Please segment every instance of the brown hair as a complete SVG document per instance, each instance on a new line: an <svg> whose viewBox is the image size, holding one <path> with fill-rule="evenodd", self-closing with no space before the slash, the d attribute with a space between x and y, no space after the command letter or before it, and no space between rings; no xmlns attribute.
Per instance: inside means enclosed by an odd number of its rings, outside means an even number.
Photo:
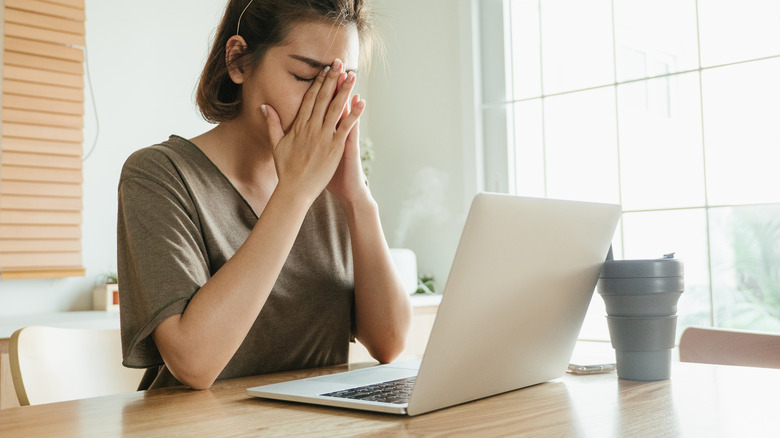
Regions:
<svg viewBox="0 0 780 438"><path fill-rule="evenodd" d="M240 85L234 83L229 76L226 60L226 43L238 31L240 18L240 34L246 42L248 48L240 55L230 60L234 63L252 68L262 60L268 49L283 44L293 25L303 21L323 21L341 26L351 24L355 25L359 36L361 51L361 63L367 64L373 37L373 28L372 17L365 0L230 0L217 32L198 85L196 101L201 113L206 120L213 123L231 120L237 116L240 108L241 100Z"/></svg>

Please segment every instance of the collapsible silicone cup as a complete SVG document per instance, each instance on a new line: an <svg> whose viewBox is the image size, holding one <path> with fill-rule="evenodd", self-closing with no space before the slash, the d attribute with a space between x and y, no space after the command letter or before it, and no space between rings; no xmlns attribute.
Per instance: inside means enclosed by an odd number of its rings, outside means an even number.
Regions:
<svg viewBox="0 0 780 438"><path fill-rule="evenodd" d="M644 260L610 260L605 262L598 284L598 292L605 301L608 322L612 344L615 349L618 376L623 379L647 381L669 379L671 372L671 350L675 344L677 303L684 289L683 266L681 261L671 258Z"/></svg>
<svg viewBox="0 0 780 438"><path fill-rule="evenodd" d="M619 378L627 380L640 381L652 381L665 380L671 378L671 367L672 349L664 350L632 351L615 350L616 356L616 370Z"/></svg>
<svg viewBox="0 0 780 438"><path fill-rule="evenodd" d="M606 306L607 315L624 316L658 316L673 315L677 313L677 304L682 292L675 292L673 293L655 293L651 295L602 295Z"/></svg>
<svg viewBox="0 0 780 438"><path fill-rule="evenodd" d="M616 353L617 376L624 379L646 381L661 380L670 378L671 372L671 350L674 346L677 315L671 316L625 317L607 316L608 324L613 347Z"/></svg>
<svg viewBox="0 0 780 438"><path fill-rule="evenodd" d="M682 275L659 277L605 277L603 273L599 278L600 286L600 293L604 295L641 295L658 293L681 292L684 290L684 280ZM613 269L613 276L615 274Z"/></svg>
<svg viewBox="0 0 780 438"><path fill-rule="evenodd" d="M637 351L670 349L674 347L677 315L670 316L628 317L607 316L608 324L613 348L625 351Z"/></svg>
<svg viewBox="0 0 780 438"><path fill-rule="evenodd" d="M607 308L607 314L617 316L660 316L673 315L677 313L677 302L684 289L683 266L681 260L670 258L644 260L609 260L605 262L598 283L598 291L604 300Z"/></svg>
<svg viewBox="0 0 780 438"><path fill-rule="evenodd" d="M671 253L668 257L653 259L619 260L606 260L603 266L601 276L603 278L651 278L674 277L682 277L684 273L683 268L683 262L679 259L674 259Z"/></svg>

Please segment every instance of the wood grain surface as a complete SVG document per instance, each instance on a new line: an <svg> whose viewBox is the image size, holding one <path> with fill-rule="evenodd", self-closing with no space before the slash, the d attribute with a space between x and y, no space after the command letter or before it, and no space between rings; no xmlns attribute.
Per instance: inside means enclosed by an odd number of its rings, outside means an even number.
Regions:
<svg viewBox="0 0 780 438"><path fill-rule="evenodd" d="M171 388L68 402L0 410L0 435L33 437L104 436L133 436L156 437L183 436L545 436L641 437L646 436L775 436L780 427L775 400L780 383L780 370L699 364L674 363L672 379L658 382L637 382L618 379L614 373L582 376L566 375L554 381L415 417L404 417L257 399L246 395L246 387L344 370L347 366L290 372L222 381L205 391Z"/></svg>

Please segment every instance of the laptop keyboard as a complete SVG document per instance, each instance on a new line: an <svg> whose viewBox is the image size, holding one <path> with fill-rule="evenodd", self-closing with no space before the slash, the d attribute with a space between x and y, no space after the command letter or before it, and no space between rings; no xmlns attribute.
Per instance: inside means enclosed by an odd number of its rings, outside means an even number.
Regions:
<svg viewBox="0 0 780 438"><path fill-rule="evenodd" d="M410 397L416 376L381 383L352 388L324 394L320 394L323 396L381 402L395 404L400 404L407 403Z"/></svg>

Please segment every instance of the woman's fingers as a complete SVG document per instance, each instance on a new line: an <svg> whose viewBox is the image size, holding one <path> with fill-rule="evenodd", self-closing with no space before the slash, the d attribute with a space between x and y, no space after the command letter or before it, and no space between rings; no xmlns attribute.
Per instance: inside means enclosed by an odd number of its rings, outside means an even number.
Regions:
<svg viewBox="0 0 780 438"><path fill-rule="evenodd" d="M336 132L335 137L339 144L344 144L348 136L352 129L358 121L364 110L366 105L365 100L360 99L352 108L352 110L347 117L342 120L337 131Z"/></svg>
<svg viewBox="0 0 780 438"><path fill-rule="evenodd" d="M328 111L325 115L324 124L325 126L335 130L344 113L350 94L354 87L356 79L356 76L354 72L350 72L347 76L344 82L328 107Z"/></svg>
<svg viewBox="0 0 780 438"><path fill-rule="evenodd" d="M296 121L307 122L311 117L312 111L322 86L331 69L331 66L326 66L317 76L314 81L305 94L297 116Z"/></svg>
<svg viewBox="0 0 780 438"><path fill-rule="evenodd" d="M351 111L351 108L356 106L359 101L361 100L359 94L355 94L351 100L350 106L346 109L348 109L347 114Z"/></svg>
<svg viewBox="0 0 780 438"><path fill-rule="evenodd" d="M324 81L321 87L318 91L317 97L312 111L310 119L322 123L325 118L326 112L334 99L334 95L336 91L337 85L343 72L343 64L341 60L336 59L330 69L327 73Z"/></svg>
<svg viewBox="0 0 780 438"><path fill-rule="evenodd" d="M350 101L350 102L345 109L345 113L343 115L342 120L348 116L352 108L356 107L361 100L359 94L355 94ZM356 131L359 124L359 119L358 121L350 132L347 138L347 142L358 137L353 137L353 133Z"/></svg>
<svg viewBox="0 0 780 438"><path fill-rule="evenodd" d="M265 117L271 143L274 148L278 145L284 135L285 135L277 112L269 105L262 105L261 108Z"/></svg>
<svg viewBox="0 0 780 438"><path fill-rule="evenodd" d="M335 128L336 131L340 125L341 122L348 116L351 111L351 108L356 104L359 99L359 97L356 93L350 101L343 109L340 116Z"/></svg>

